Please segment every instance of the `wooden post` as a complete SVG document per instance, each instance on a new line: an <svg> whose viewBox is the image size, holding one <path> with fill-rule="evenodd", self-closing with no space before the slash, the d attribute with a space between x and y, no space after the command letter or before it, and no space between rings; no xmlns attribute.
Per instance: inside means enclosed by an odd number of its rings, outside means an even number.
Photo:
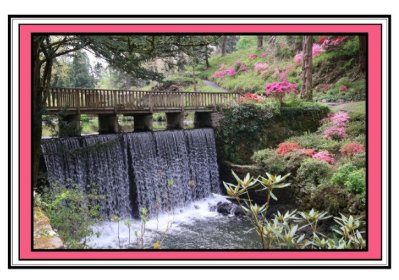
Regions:
<svg viewBox="0 0 399 280"><path fill-rule="evenodd" d="M148 98L149 105L149 109L152 114L153 110L152 97L152 92L150 92L149 95L149 100Z"/></svg>
<svg viewBox="0 0 399 280"><path fill-rule="evenodd" d="M76 103L77 107L78 114L80 114L80 99L79 95L80 93L79 91L75 89L74 92L75 90L75 96L77 104Z"/></svg>

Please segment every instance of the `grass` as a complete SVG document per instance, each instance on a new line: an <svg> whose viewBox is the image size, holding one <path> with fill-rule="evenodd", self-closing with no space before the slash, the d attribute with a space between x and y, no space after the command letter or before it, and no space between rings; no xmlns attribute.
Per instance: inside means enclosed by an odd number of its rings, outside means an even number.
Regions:
<svg viewBox="0 0 399 280"><path fill-rule="evenodd" d="M333 106L330 106L330 108L334 111L344 111L356 113L365 113L366 107L365 101L361 101L357 102L353 102L345 103Z"/></svg>

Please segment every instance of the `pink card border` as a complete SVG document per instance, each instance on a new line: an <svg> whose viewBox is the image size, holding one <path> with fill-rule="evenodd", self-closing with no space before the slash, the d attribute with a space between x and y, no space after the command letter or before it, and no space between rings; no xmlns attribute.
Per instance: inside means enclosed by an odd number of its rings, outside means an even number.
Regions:
<svg viewBox="0 0 399 280"><path fill-rule="evenodd" d="M19 109L20 117L20 195L19 200L20 218L19 222L20 230L20 243L19 259L24 260L74 260L78 259L83 260L380 260L382 256L381 190L382 186L381 173L381 98L382 94L381 67L382 63L381 36L381 25L377 24L330 24L326 25L318 24L279 24L252 25L237 24L205 25L201 24L193 25L184 24L140 25L133 24L129 25L102 24L74 25L67 24L59 25L26 25L20 24L20 105ZM32 196L31 191L31 37L33 33L230 33L360 33L368 33L368 94L368 109L368 251L183 251L57 251L44 251L32 250L31 237Z"/></svg>

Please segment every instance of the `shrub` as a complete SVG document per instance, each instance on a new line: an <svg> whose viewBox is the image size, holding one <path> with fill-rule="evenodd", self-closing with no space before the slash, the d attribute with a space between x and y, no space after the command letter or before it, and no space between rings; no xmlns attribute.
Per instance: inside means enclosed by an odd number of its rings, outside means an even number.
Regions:
<svg viewBox="0 0 399 280"><path fill-rule="evenodd" d="M282 174L285 170L285 163L284 158L278 155L275 150L269 149L265 149L255 152L252 158L255 162L261 166L270 173L275 174Z"/></svg>
<svg viewBox="0 0 399 280"><path fill-rule="evenodd" d="M308 158L303 161L301 165L297 171L296 182L301 185L310 184L314 186L318 185L330 177L332 170L331 166L327 162L318 160L312 158Z"/></svg>
<svg viewBox="0 0 399 280"><path fill-rule="evenodd" d="M352 156L356 154L363 153L364 151L364 147L362 144L356 143L348 143L344 145L341 150L341 154L344 156Z"/></svg>
<svg viewBox="0 0 399 280"><path fill-rule="evenodd" d="M338 169L333 175L331 178L331 183L337 186L343 186L347 180L350 173L355 171L356 170L357 170L356 166L355 166L351 163L346 163L338 168Z"/></svg>
<svg viewBox="0 0 399 280"><path fill-rule="evenodd" d="M97 194L96 188L88 186L91 191L87 194L83 193L78 185L73 185L68 187L62 186L58 184L52 187L51 194L48 192L44 195L37 206L42 207L50 221L51 225L56 229L67 248L75 249L84 248L86 247L86 238L95 233L91 227L99 220L100 216L99 208L102 197Z"/></svg>
<svg viewBox="0 0 399 280"><path fill-rule="evenodd" d="M365 134L366 130L366 127L364 122L360 121L352 121L347 125L347 129L346 130L349 137L356 137L362 134Z"/></svg>
<svg viewBox="0 0 399 280"><path fill-rule="evenodd" d="M245 93L244 95L240 96L239 102L241 103L246 102L253 102L258 103L264 101L265 98L256 94L252 93Z"/></svg>
<svg viewBox="0 0 399 280"><path fill-rule="evenodd" d="M348 174L347 180L345 183L346 188L347 186L348 191L357 194L361 194L365 192L366 177L365 170L364 168L352 172Z"/></svg>
<svg viewBox="0 0 399 280"><path fill-rule="evenodd" d="M266 85L265 92L266 90L266 96L268 96L272 95L276 98L282 103L282 101L285 95L291 93L299 93L297 89L297 85L293 83L290 83L286 81L282 82L277 82L271 83Z"/></svg>
<svg viewBox="0 0 399 280"><path fill-rule="evenodd" d="M335 163L335 160L331 154L327 151L322 151L313 155L312 158L322 161L326 162L332 165L333 164Z"/></svg>
<svg viewBox="0 0 399 280"><path fill-rule="evenodd" d="M349 121L349 115L347 112L341 111L330 116L330 120L333 125L337 127L345 127Z"/></svg>
<svg viewBox="0 0 399 280"><path fill-rule="evenodd" d="M331 126L333 127L328 127L323 133L324 137L335 140L340 140L346 137L347 137L346 130L346 128L345 127L341 127Z"/></svg>
<svg viewBox="0 0 399 280"><path fill-rule="evenodd" d="M293 151L295 151L301 148L299 144L295 142L284 142L279 144L277 149L276 150L277 154L282 155L284 155Z"/></svg>
<svg viewBox="0 0 399 280"><path fill-rule="evenodd" d="M221 144L226 159L239 164L248 163L255 150L258 150L262 142L261 139L265 136L265 132L271 123L271 119L277 114L279 114L279 109L272 104L267 104L241 103L241 104L222 109L224 117L222 124L219 129L216 130L216 139L219 145Z"/></svg>
<svg viewBox="0 0 399 280"><path fill-rule="evenodd" d="M291 141L299 143L301 147L308 149L325 150L331 152L329 153L334 153L339 151L340 145L337 141L325 138L320 135L313 133L305 133L305 134L301 136L297 136L289 138L288 141Z"/></svg>
<svg viewBox="0 0 399 280"><path fill-rule="evenodd" d="M256 72L259 74L260 73L267 71L269 66L267 63L262 63L258 62L260 63L255 63L254 67Z"/></svg>

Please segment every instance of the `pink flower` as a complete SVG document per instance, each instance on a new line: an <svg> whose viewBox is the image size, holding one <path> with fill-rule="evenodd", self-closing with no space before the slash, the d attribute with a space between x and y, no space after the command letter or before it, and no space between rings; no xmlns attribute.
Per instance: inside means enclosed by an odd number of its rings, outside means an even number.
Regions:
<svg viewBox="0 0 399 280"><path fill-rule="evenodd" d="M321 45L317 44L313 44L312 47L312 56L315 57L319 56L324 50L323 49Z"/></svg>
<svg viewBox="0 0 399 280"><path fill-rule="evenodd" d="M345 127L337 127L333 126L326 129L323 134L325 138L332 139L342 139L346 137L347 136Z"/></svg>
<svg viewBox="0 0 399 280"><path fill-rule="evenodd" d="M248 56L250 60L251 58L253 60L257 58L257 54L251 54Z"/></svg>
<svg viewBox="0 0 399 280"><path fill-rule="evenodd" d="M257 73L261 73L267 71L269 66L267 63L256 63L254 66L255 70Z"/></svg>
<svg viewBox="0 0 399 280"><path fill-rule="evenodd" d="M243 63L242 63L239 68L239 71L246 71L247 70L247 66Z"/></svg>
<svg viewBox="0 0 399 280"><path fill-rule="evenodd" d="M332 165L333 164L335 163L335 159L332 156L328 151L320 151L312 156L312 158L322 161L324 161Z"/></svg>
<svg viewBox="0 0 399 280"><path fill-rule="evenodd" d="M226 70L226 74L229 76L235 76L236 72L234 68L230 68Z"/></svg>
<svg viewBox="0 0 399 280"><path fill-rule="evenodd" d="M294 58L294 62L297 64L301 64L303 60L303 53L301 52L297 54L296 54Z"/></svg>
<svg viewBox="0 0 399 280"><path fill-rule="evenodd" d="M314 149L299 149L298 152L299 154L304 155L310 157L312 157L316 152L316 150Z"/></svg>
<svg viewBox="0 0 399 280"><path fill-rule="evenodd" d="M263 58L267 57L267 53L266 52L262 52L261 57Z"/></svg>
<svg viewBox="0 0 399 280"><path fill-rule="evenodd" d="M342 127L346 126L346 125L349 121L349 115L347 112L341 111L330 116L330 119L333 125L338 127Z"/></svg>
<svg viewBox="0 0 399 280"><path fill-rule="evenodd" d="M339 87L339 91L346 92L348 89L348 87L344 85L342 85Z"/></svg>

